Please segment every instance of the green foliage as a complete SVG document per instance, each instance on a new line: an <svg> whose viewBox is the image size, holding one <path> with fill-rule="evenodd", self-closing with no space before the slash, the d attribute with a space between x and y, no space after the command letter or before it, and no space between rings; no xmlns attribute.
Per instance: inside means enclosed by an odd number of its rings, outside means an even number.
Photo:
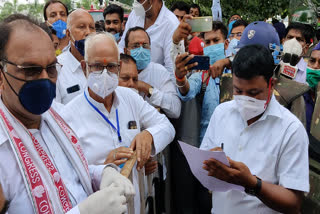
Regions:
<svg viewBox="0 0 320 214"><path fill-rule="evenodd" d="M222 13L225 21L227 21L232 15L236 13L240 15L245 19L249 21L263 20L272 17L276 15L280 15L284 17L288 14L288 10L290 0L221 0ZM210 0L195 0L200 5L203 15L211 15L211 11L212 1ZM176 0L167 0L166 4L169 9ZM181 0L185 2L190 3L193 1L187 0Z"/></svg>

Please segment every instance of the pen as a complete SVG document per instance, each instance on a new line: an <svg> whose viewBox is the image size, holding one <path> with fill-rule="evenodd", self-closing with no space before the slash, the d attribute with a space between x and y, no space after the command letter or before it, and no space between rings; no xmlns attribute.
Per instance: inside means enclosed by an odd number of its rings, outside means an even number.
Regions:
<svg viewBox="0 0 320 214"><path fill-rule="evenodd" d="M221 148L223 152L224 149L224 143L221 143Z"/></svg>

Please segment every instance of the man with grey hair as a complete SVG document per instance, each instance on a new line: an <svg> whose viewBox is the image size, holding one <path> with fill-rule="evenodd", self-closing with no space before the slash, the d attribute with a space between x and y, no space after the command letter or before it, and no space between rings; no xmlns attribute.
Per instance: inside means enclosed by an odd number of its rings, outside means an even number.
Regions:
<svg viewBox="0 0 320 214"><path fill-rule="evenodd" d="M132 157L135 150L137 157L137 162L136 169L133 170L133 183L137 193L134 199L134 209L136 214L140 213L140 200L138 180L138 174L143 177L143 167L150 157L155 155L160 152L173 140L175 133L174 129L167 118L146 102L136 93L130 89L118 86L118 79L121 63L119 59L119 52L115 41L110 33L101 33L92 35L86 39L85 46L85 60L81 61L81 66L87 77L88 86L81 95L78 96L66 105L62 112L63 117L66 121L75 131L81 140L85 155L88 160L89 164L96 164L113 163L117 165L121 168L128 158Z"/></svg>
<svg viewBox="0 0 320 214"><path fill-rule="evenodd" d="M94 21L91 15L85 10L81 9L77 9L71 13L68 17L67 22L67 29L66 34L69 39L71 44L69 49L65 52L58 56L59 63L63 65L58 77L56 95L56 101L60 103L65 104L72 100L73 98L82 93L87 83L86 78L81 68L80 61L84 59L84 42L86 37L90 34L95 32L95 26Z"/></svg>

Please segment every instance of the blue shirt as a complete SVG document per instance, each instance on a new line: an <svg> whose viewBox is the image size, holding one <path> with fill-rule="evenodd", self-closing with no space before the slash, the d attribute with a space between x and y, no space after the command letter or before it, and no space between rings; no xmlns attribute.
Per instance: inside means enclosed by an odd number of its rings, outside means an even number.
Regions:
<svg viewBox="0 0 320 214"><path fill-rule="evenodd" d="M213 79L210 77L208 86L207 86L205 94L203 99L201 116L200 125L200 141L201 143L209 123L211 117L216 107L218 106L219 102L219 93L220 95L219 82L220 82L219 78ZM198 72L193 74L188 78L189 86L190 84L189 92L184 96L182 96L179 90L180 89L177 89L178 95L182 101L188 101L194 98L200 93L202 84L202 72Z"/></svg>

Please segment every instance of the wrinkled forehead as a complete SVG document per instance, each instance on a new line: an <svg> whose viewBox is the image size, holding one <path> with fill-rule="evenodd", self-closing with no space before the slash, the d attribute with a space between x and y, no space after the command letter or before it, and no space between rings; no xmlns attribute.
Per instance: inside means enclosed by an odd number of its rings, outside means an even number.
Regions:
<svg viewBox="0 0 320 214"><path fill-rule="evenodd" d="M300 38L304 39L303 35L301 31L297 29L290 29L287 35L287 37L291 37Z"/></svg>
<svg viewBox="0 0 320 214"><path fill-rule="evenodd" d="M149 43L149 39L147 33L145 31L141 30L135 30L137 31L132 31L129 36L129 42L130 44L139 43Z"/></svg>
<svg viewBox="0 0 320 214"><path fill-rule="evenodd" d="M34 26L22 26L20 22L16 24L18 25L13 28L6 46L6 55L8 59L14 59L16 64L23 64L27 62L31 62L38 65L45 64L56 59L55 54L55 50L52 42L50 38L47 33L43 31L40 27Z"/></svg>
<svg viewBox="0 0 320 214"><path fill-rule="evenodd" d="M69 22L71 27L75 25L75 26L82 25L93 25L94 27L94 22L93 18L88 12L81 9L78 9L78 10L71 13L68 17L68 22Z"/></svg>
<svg viewBox="0 0 320 214"><path fill-rule="evenodd" d="M90 46L87 51L88 51L88 61L94 63L101 63L106 64L112 62L118 62L118 49L114 43L110 39L104 38L99 38L91 43Z"/></svg>

